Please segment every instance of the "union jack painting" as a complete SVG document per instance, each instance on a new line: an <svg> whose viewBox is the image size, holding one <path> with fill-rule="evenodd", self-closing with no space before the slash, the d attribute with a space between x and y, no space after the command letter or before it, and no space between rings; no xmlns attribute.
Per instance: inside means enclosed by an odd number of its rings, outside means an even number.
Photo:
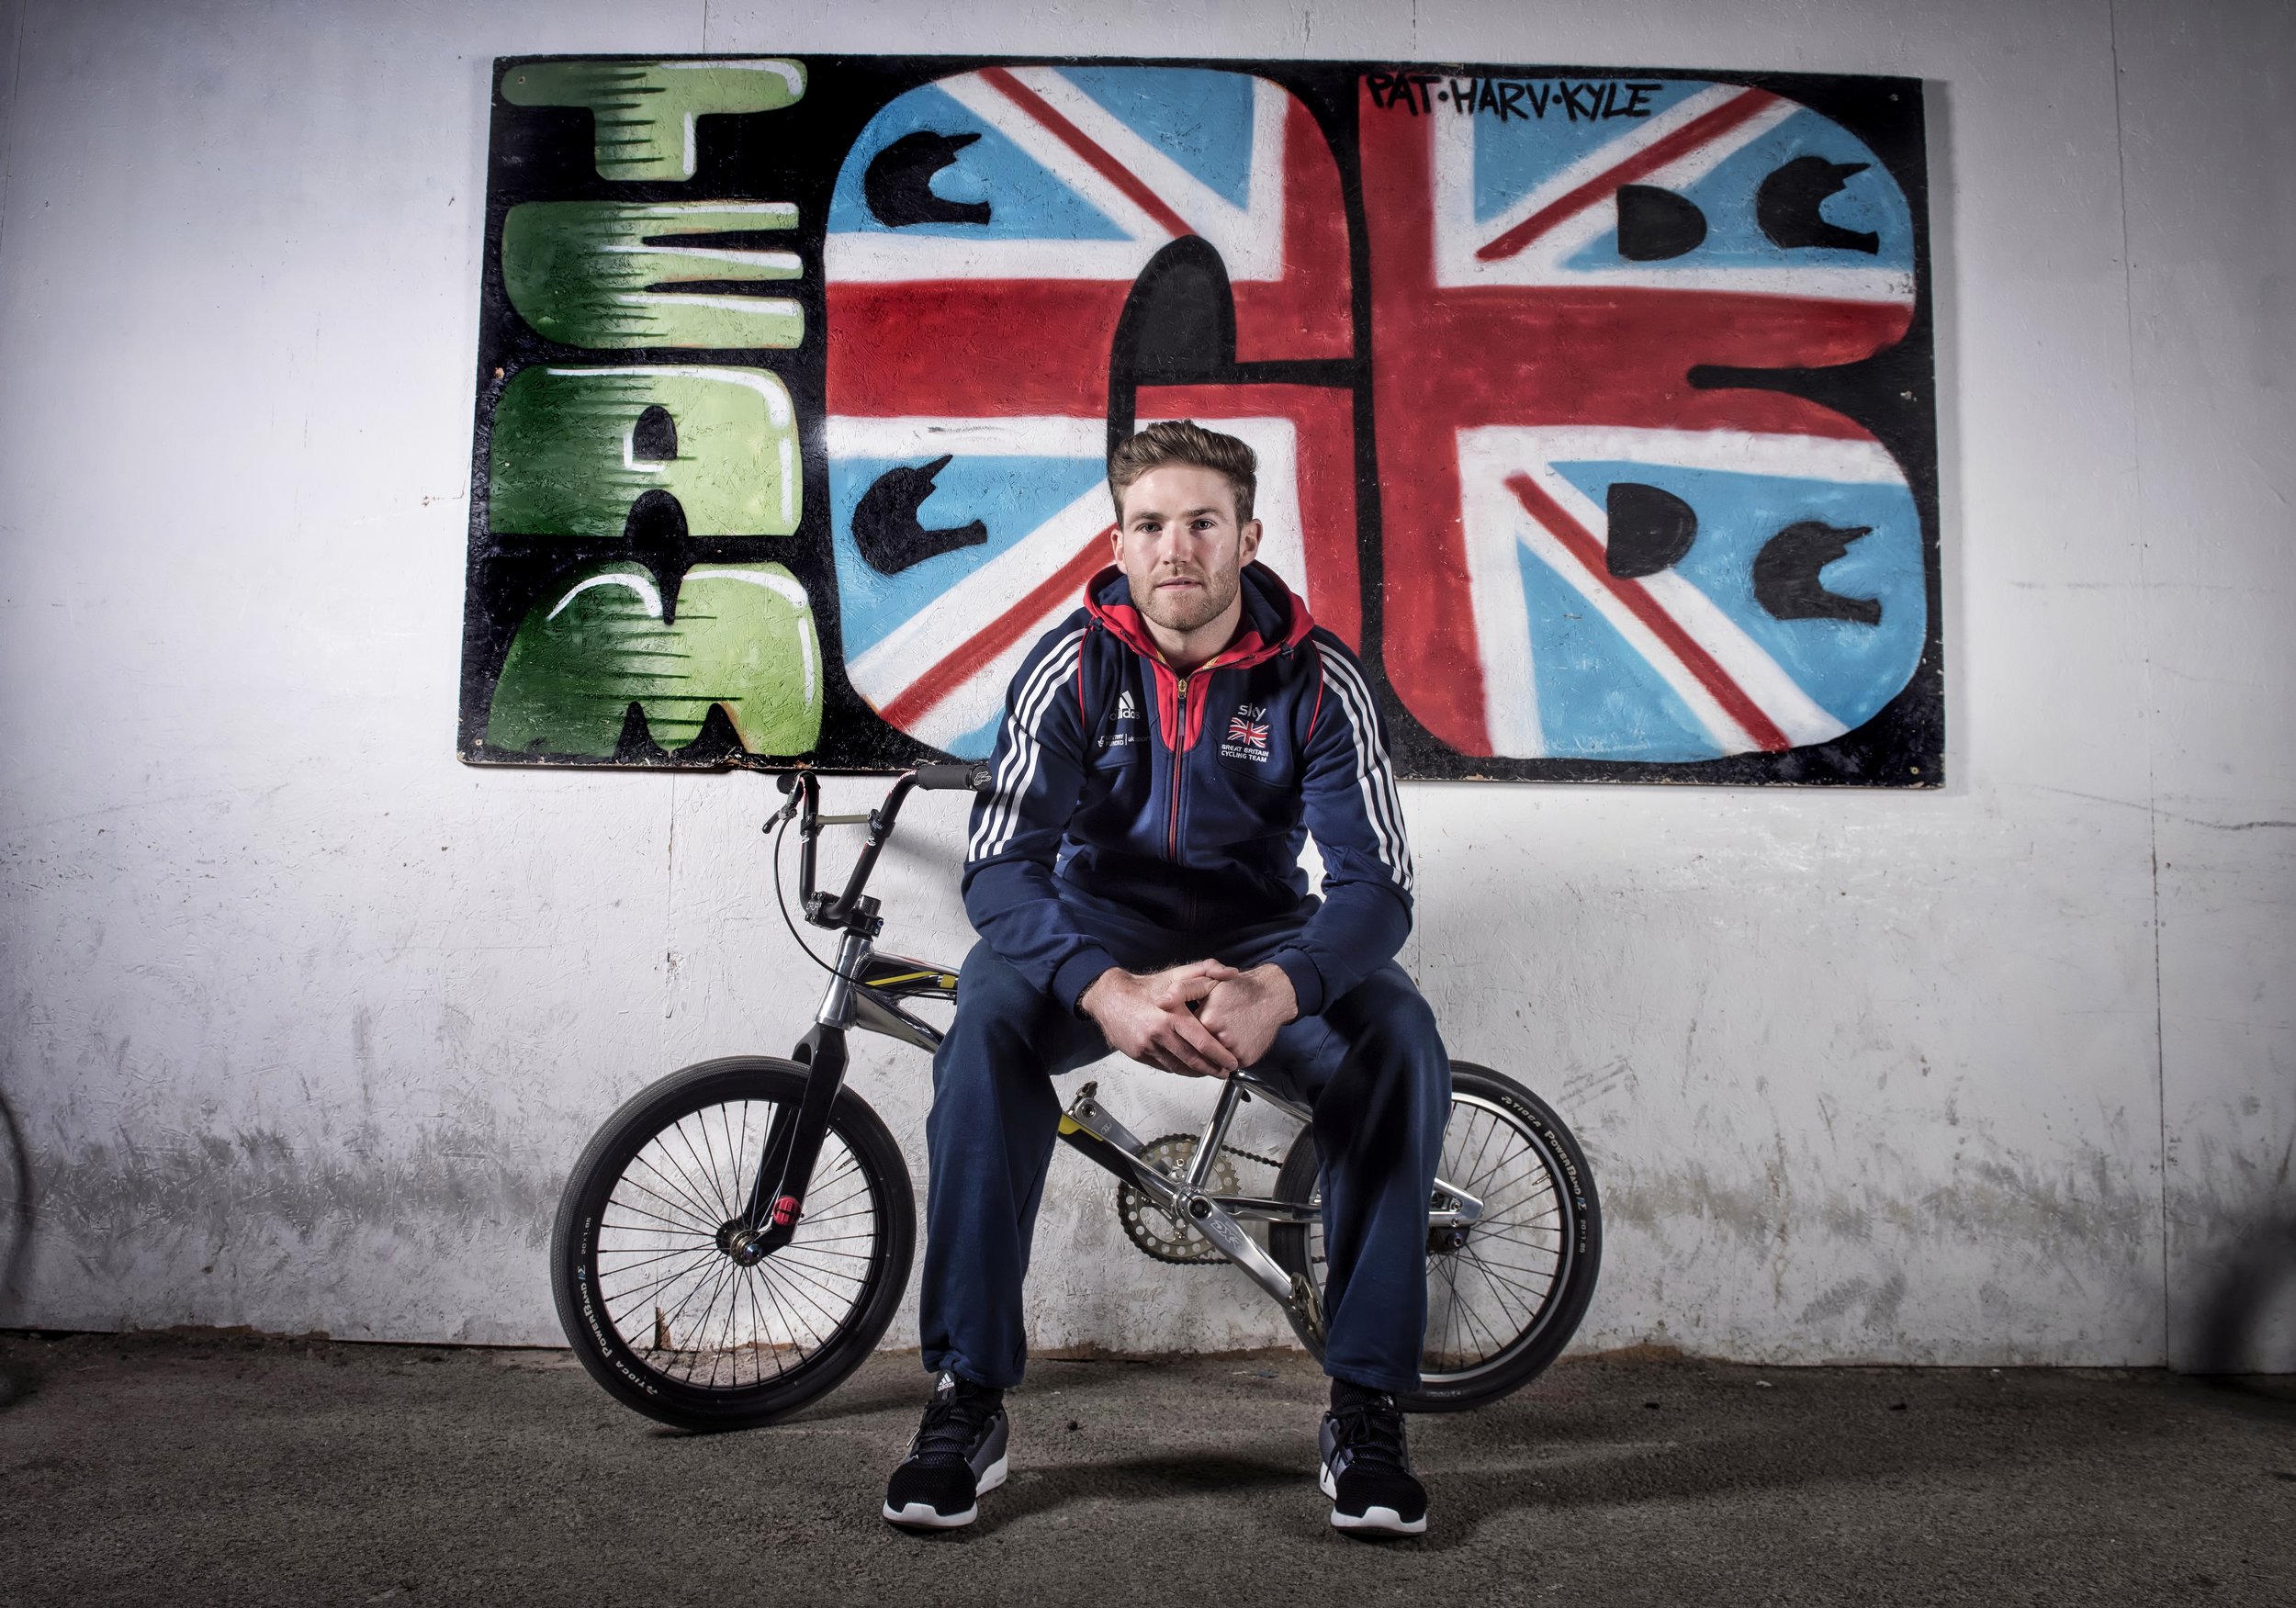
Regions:
<svg viewBox="0 0 2296 1608"><path fill-rule="evenodd" d="M1311 118L1277 84L1247 74L1183 68L992 67L948 75L899 96L871 120L844 160L831 208L825 254L829 306L828 462L848 670L858 692L893 725L960 758L986 756L1007 682L1032 642L1075 606L1086 579L1109 563L1112 514L1103 483L1114 379L1139 354L1121 351L1123 315L1142 277L1175 242L1199 242L1216 256L1233 298L1232 350L1208 357L1345 357L1354 344L1337 165ZM1312 549L1339 560L1314 567L1301 525L1299 439L1348 393L1308 387L1287 401L1255 387L1251 428L1225 399L1185 398L1263 452L1266 490L1287 517L1271 519L1268 560L1311 598L1329 592L1356 607L1353 507L1326 512ZM870 496L903 486L901 528L966 532L968 539L885 554ZM886 362L888 351L932 353L932 362ZM1345 454L1347 440L1312 444Z"/></svg>
<svg viewBox="0 0 2296 1608"><path fill-rule="evenodd" d="M1852 364L1902 340L1915 307L1914 235L1907 198L1870 150L1829 119L1761 88L1661 77L1638 83L1643 118L1507 118L1395 107L1365 92L1365 174L1373 259L1375 339L1451 360L1376 368L1383 446L1415 472L1382 479L1389 676L1408 708L1448 746L1479 755L1678 762L1821 746L1870 718L1909 680L1928 639L1922 531L1911 487L1886 449L1841 412L1776 390L1692 383L1698 365L1777 370Z"/></svg>
<svg viewBox="0 0 2296 1608"><path fill-rule="evenodd" d="M1258 455L1262 557L1362 658L1406 776L1938 785L1944 722L1921 88L1916 81L1820 75L1326 62L1117 62L889 57L511 59L497 62L460 750L472 762L872 768L985 753L1012 669L1110 560L1108 448L1145 422L1187 417L1247 441ZM640 653L585 601L618 587L661 599ZM687 574L746 577L738 614ZM1262 750L1269 734L1239 715L1224 742ZM633 107L633 73L661 94Z"/></svg>

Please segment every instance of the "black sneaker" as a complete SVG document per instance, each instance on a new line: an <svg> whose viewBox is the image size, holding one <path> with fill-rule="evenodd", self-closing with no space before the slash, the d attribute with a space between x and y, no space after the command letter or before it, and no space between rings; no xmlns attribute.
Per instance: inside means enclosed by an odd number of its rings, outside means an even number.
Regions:
<svg viewBox="0 0 2296 1608"><path fill-rule="evenodd" d="M1320 1438L1322 1456L1320 1488L1333 1501L1331 1524L1336 1528L1365 1535L1418 1535L1426 1530L1426 1496L1412 1470L1406 1445L1402 1415L1392 1396L1334 1380L1333 1408L1322 1419Z"/></svg>
<svg viewBox="0 0 2296 1608"><path fill-rule="evenodd" d="M977 1496L1004 1483L1007 1471L1008 1421L1002 1404L1002 1390L981 1387L944 1371L940 1378L906 1458L895 1469L889 1481L882 1516L893 1524L909 1528L940 1529L965 1526L977 1517Z"/></svg>

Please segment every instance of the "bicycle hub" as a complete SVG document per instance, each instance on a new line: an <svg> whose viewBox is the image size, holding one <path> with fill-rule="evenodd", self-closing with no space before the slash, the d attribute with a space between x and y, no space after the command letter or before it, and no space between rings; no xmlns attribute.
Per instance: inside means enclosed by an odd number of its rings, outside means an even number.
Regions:
<svg viewBox="0 0 2296 1608"><path fill-rule="evenodd" d="M765 1254L762 1235L744 1220L738 1218L726 1221L716 1232L715 1241L718 1249L739 1266L749 1267L762 1260Z"/></svg>

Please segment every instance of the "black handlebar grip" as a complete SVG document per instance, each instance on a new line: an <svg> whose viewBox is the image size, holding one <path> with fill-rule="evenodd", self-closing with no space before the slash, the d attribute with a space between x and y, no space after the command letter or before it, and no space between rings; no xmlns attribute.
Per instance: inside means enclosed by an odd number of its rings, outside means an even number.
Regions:
<svg viewBox="0 0 2296 1608"><path fill-rule="evenodd" d="M928 762L914 767L917 786L921 790L980 791L986 786L990 770L985 762Z"/></svg>

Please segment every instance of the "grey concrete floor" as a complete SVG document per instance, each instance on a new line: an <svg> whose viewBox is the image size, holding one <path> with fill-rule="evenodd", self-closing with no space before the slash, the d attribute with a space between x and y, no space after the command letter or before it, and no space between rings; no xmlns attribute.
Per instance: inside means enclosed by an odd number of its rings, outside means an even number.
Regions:
<svg viewBox="0 0 2296 1608"><path fill-rule="evenodd" d="M927 1384L913 1357L880 1356L826 1400L782 1426L707 1438L670 1433L616 1406L563 1355L178 1334L0 1339L0 1602L29 1603L776 1603L900 1602L1347 1603L2296 1603L2296 1407L2283 1380L2236 1390L2143 1372L1760 1369L1660 1357L1570 1360L1513 1399L1472 1414L1413 1420L1412 1443L1434 1503L1427 1538L1372 1546L1331 1533L1311 1477L1323 1380L1294 1353L1148 1363L1041 1361L1012 1398L1014 1477L970 1531L923 1540L891 1531L875 1516L884 1478L911 1433Z"/></svg>

